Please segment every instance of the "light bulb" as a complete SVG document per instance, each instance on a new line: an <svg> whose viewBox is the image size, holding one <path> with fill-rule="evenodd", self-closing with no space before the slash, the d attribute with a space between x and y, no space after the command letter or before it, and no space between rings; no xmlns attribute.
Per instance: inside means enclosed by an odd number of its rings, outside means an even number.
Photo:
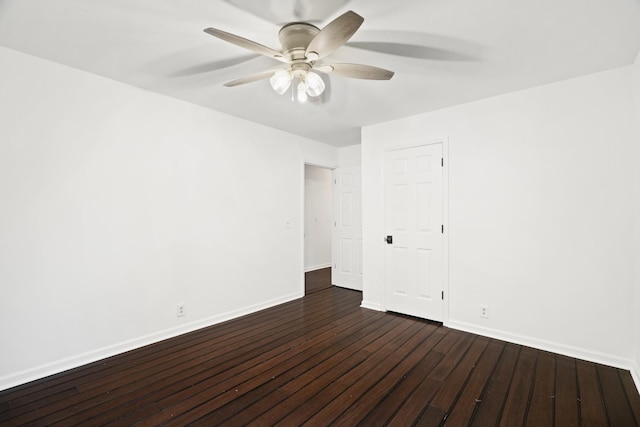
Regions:
<svg viewBox="0 0 640 427"><path fill-rule="evenodd" d="M307 72L305 76L305 82L307 87L307 91L308 95L314 97L318 96L323 93L325 88L325 84L322 78L318 74L311 72Z"/></svg>
<svg viewBox="0 0 640 427"><path fill-rule="evenodd" d="M270 83L272 87L277 93L281 95L285 93L291 84L292 79L292 75L290 70L281 70L274 73L270 79Z"/></svg>
<svg viewBox="0 0 640 427"><path fill-rule="evenodd" d="M307 86L304 81L302 81L298 84L297 89L297 100L302 103L306 102L307 100Z"/></svg>

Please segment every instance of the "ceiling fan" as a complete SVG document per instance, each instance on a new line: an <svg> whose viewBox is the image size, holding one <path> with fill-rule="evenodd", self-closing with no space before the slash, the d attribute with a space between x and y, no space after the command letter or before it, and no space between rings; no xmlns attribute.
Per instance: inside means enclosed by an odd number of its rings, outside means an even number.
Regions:
<svg viewBox="0 0 640 427"><path fill-rule="evenodd" d="M287 64L287 67L268 70L250 75L225 83L227 88L269 78L272 87L279 94L285 94L295 78L300 82L296 85L297 99L301 102L305 102L308 96L315 97L321 95L325 88L325 84L322 78L313 71L349 78L377 80L390 80L395 73L391 71L368 65L344 63L325 64L322 60L348 41L363 23L364 19L353 11L348 11L320 29L314 25L304 22L295 22L284 25L278 34L282 47L281 51L276 50L236 35L214 28L205 28L206 33L236 45Z"/></svg>

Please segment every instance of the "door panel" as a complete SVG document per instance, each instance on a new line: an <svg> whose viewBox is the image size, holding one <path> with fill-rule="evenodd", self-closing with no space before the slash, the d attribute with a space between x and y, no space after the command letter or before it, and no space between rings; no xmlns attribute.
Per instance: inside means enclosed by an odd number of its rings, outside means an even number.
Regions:
<svg viewBox="0 0 640 427"><path fill-rule="evenodd" d="M397 245L393 249L393 262L392 267L393 269L392 274L394 275L393 286L394 295L405 296L409 294L407 275L408 277L408 248L404 247L398 247Z"/></svg>
<svg viewBox="0 0 640 427"><path fill-rule="evenodd" d="M334 185L333 198L334 225L333 229L332 274L332 284L339 286L362 291L362 248L360 167L345 167L333 170L333 181Z"/></svg>
<svg viewBox="0 0 640 427"><path fill-rule="evenodd" d="M417 249L417 291L418 289L417 298L430 299L432 296L431 288L432 282L431 274L432 266L432 250L426 249Z"/></svg>
<svg viewBox="0 0 640 427"><path fill-rule="evenodd" d="M433 320L442 320L443 316L442 292L444 287L443 260L442 210L443 206L443 182L441 162L442 154L442 144L434 144L386 152L384 165L385 181L385 234L393 236L393 244L386 244L386 309Z"/></svg>
<svg viewBox="0 0 640 427"><path fill-rule="evenodd" d="M340 241L340 247L339 252L340 256L339 269L340 273L347 274L353 274L353 268L352 268L354 252L353 250L354 242L352 238L341 238Z"/></svg>

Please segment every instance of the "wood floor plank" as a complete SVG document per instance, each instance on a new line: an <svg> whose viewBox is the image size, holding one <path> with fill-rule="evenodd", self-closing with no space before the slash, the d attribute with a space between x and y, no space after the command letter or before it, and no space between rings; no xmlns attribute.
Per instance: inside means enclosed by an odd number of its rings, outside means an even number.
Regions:
<svg viewBox="0 0 640 427"><path fill-rule="evenodd" d="M294 379L279 389L287 394L287 398L262 414L247 425L263 425L267 423L272 425L290 415L299 408L310 402L316 403L320 400L314 397L327 387L329 387L333 381L360 364L364 360L370 356L369 352L362 351L363 346L367 346L372 342L385 342L392 337L406 329L408 325L404 324L400 318L394 318L385 322L366 338L362 338L344 350L337 353L323 363L312 368L306 373Z"/></svg>
<svg viewBox="0 0 640 427"><path fill-rule="evenodd" d="M554 422L555 398L555 358L553 354L544 352L540 352L537 359L531 401L527 413L526 426L537 427L543 427L552 426Z"/></svg>
<svg viewBox="0 0 640 427"><path fill-rule="evenodd" d="M466 385L462 389L462 391L446 420L446 425L456 426L469 425L481 398L482 393L504 349L505 343L498 341L491 341L485 349L473 370Z"/></svg>
<svg viewBox="0 0 640 427"><path fill-rule="evenodd" d="M330 324L325 325L324 332L320 333L323 329L317 330L318 334L313 338L307 340L302 344L296 347L296 351L301 352L307 348L321 343L323 339L329 342L342 340L346 336L351 337L353 330L358 328L360 324L373 317L370 313L366 313L362 311L343 318L340 322L344 324L334 328L334 325ZM271 383L271 387L276 387L272 384L285 380L288 376L296 374L297 370L289 369L284 375L275 375L275 373L268 371L268 367L279 363L285 358L292 357L290 362L295 360L292 352L288 351L278 353L274 348L273 354L279 353L272 358L267 360L261 357L259 361L259 371L249 367L249 379L259 382L259 376L266 377L266 381ZM205 402L204 407L196 411L189 411L189 418L197 418L199 410L208 413L213 413L219 409L221 402L215 403L215 395L211 399ZM246 396L243 394L232 401L239 405L243 404L241 399ZM216 375L220 378L222 378L220 370L208 373L212 377ZM277 376L277 381L268 381L272 374L274 380ZM228 395L224 395L224 399L228 399ZM252 372L258 372L255 376ZM255 358L251 360L258 362ZM225 369L224 373L229 373ZM247 383L243 385L247 388ZM252 400L248 397L250 403ZM220 421L225 418L219 418Z"/></svg>
<svg viewBox="0 0 640 427"><path fill-rule="evenodd" d="M603 399L605 404L605 407L610 425L615 426L620 426L634 417L623 386L618 374L618 370L614 368L602 365L597 365L596 369L600 380Z"/></svg>
<svg viewBox="0 0 640 427"><path fill-rule="evenodd" d="M440 408L433 406L427 406L427 408L416 421L414 425L418 427L424 427L439 426L443 424L446 419L447 415L445 411Z"/></svg>
<svg viewBox="0 0 640 427"><path fill-rule="evenodd" d="M237 366L241 361L245 361L256 355L260 355L270 349L270 346L264 347L260 346L256 349L256 344L261 344L261 340L255 341L249 344L245 342L238 342L236 346L230 346L227 342L225 346L221 346L219 351L213 348L204 360L200 359L192 360L187 364L188 360L183 356L178 359L179 364L176 365L175 369L181 370L185 373L179 375L168 371L164 371L168 378L179 378L186 377L186 383L184 389L190 386L189 378L194 379L193 375L199 372L205 372L204 375L212 375L212 368L217 373L224 372L228 372L228 369ZM151 382L154 384L153 389L139 389L137 393L149 402L158 391L164 393L173 388L175 392L175 384L167 384L165 380L162 378ZM268 331L274 331L274 337L279 337L278 339L272 340L271 344L291 344L286 335L292 333L283 329L269 327ZM141 405L143 401L134 399L135 395L130 394L121 396L122 401L132 400L137 406ZM109 416L109 407L103 407L103 416ZM326 319L325 315L318 319L318 324L323 324ZM231 349L233 353L229 352Z"/></svg>
<svg viewBox="0 0 640 427"><path fill-rule="evenodd" d="M578 396L576 379L577 375L576 370L575 360L566 356L556 355L556 374L555 407L555 425L560 426L574 427L579 425L579 419Z"/></svg>
<svg viewBox="0 0 640 427"><path fill-rule="evenodd" d="M444 382L446 379L456 367L465 354L475 337L468 335L461 335L455 344L451 347L450 351L445 352L446 356L434 369L429 375L433 380Z"/></svg>
<svg viewBox="0 0 640 427"><path fill-rule="evenodd" d="M475 336L464 356L454 368L449 376L444 379L442 387L438 390L424 412L418 420L418 425L434 425L434 423L440 424L445 421L451 409L456 402L477 362L483 352L489 343L489 339Z"/></svg>
<svg viewBox="0 0 640 427"><path fill-rule="evenodd" d="M420 327L412 337L403 343L386 356L378 353L362 364L362 369L367 369L370 374L361 376L357 380L346 382L341 378L337 381L347 386L342 393L320 411L308 420L311 424L315 423L332 422L348 409L350 409L349 414L341 421L335 421L339 424L353 425L359 421L383 398L381 394L397 383L411 367L407 365L415 365L431 347L431 342L425 343L425 330L428 325L415 324ZM374 384L383 384L378 390L370 391ZM366 395L364 401L359 398ZM375 356L380 356L378 360Z"/></svg>
<svg viewBox="0 0 640 427"><path fill-rule="evenodd" d="M334 354L332 358L325 363L318 365L281 387L279 388L291 396L300 393L300 389L307 386L318 378L325 375L330 378L338 378L344 374L348 370L341 370L339 364L349 355L359 351L367 355L371 355L370 351L364 351L363 348L371 348L372 345L381 345L392 337L408 328L408 325L398 318L390 319L382 319L382 324L374 324L376 327L375 331L360 339L351 346L348 347L348 353L340 351ZM328 372L333 369L339 369L340 373L332 371Z"/></svg>
<svg viewBox="0 0 640 427"><path fill-rule="evenodd" d="M380 365L396 349L415 336L416 332L424 327L420 322L403 322L401 332L386 334L373 345L367 345L361 354L366 356L359 364L335 379L323 389L316 389L312 383L310 387L315 388L316 395L310 397L292 412L275 425L284 426L301 425L325 408L338 396L342 394L348 387L364 375L379 375L382 370ZM351 396L348 400L339 404L351 403Z"/></svg>
<svg viewBox="0 0 640 427"><path fill-rule="evenodd" d="M539 425L572 426L640 425L640 398L629 372L470 334L411 317L360 308L362 293L330 286L328 270L318 274L317 290L300 299L140 348L0 392L0 426L75 425L225 425L361 425L365 426L450 425L494 426L499 425Z"/></svg>
<svg viewBox="0 0 640 427"><path fill-rule="evenodd" d="M448 353L456 343L464 334L459 331L455 330L450 330L446 337L435 346L434 351L440 352L444 354Z"/></svg>
<svg viewBox="0 0 640 427"><path fill-rule="evenodd" d="M481 355L489 343L489 339L482 337L474 337L467 351L462 359L455 367L450 374L444 381L444 386L438 392L430 404L447 412L455 402L458 396Z"/></svg>
<svg viewBox="0 0 640 427"><path fill-rule="evenodd" d="M500 423L500 427L508 427L516 425L523 425L529 403L535 370L536 361L538 354L531 348L526 347L520 352L505 404Z"/></svg>
<svg viewBox="0 0 640 427"><path fill-rule="evenodd" d="M147 425L152 426L168 422L178 415L182 416L188 412L191 412L190 416L197 416L200 411L204 411L203 404L217 398L217 404L226 403L247 393L250 389L245 383L254 377L255 371L251 369L275 357L281 360L289 358L291 349L301 350L309 336L300 336L301 343L293 345L286 342L281 343L271 350L266 352L256 359L250 359L245 362L212 376L203 371L192 386L167 396L156 403L164 408L162 412L144 421L139 425ZM281 364L278 368L280 372L286 369L287 364Z"/></svg>
<svg viewBox="0 0 640 427"><path fill-rule="evenodd" d="M634 382L630 372L618 370L626 395L635 418L636 424L640 427L640 394Z"/></svg>
<svg viewBox="0 0 640 427"><path fill-rule="evenodd" d="M365 417L360 424L368 426L383 426L387 424L398 411L405 401L414 393L417 388L427 377L431 371L441 360L444 356L441 352L429 351L415 366L413 370L408 374L394 387L388 390L383 389L378 391L386 394L381 402L375 404L375 408L367 413ZM445 336L447 332L441 328L432 335L433 340L437 340Z"/></svg>
<svg viewBox="0 0 640 427"><path fill-rule="evenodd" d="M405 400L403 404L398 410L388 424L389 427L401 427L409 425L413 425L423 412L425 407L436 393L442 386L442 382L433 379L427 376L410 396ZM435 352L441 354L443 353Z"/></svg>
<svg viewBox="0 0 640 427"><path fill-rule="evenodd" d="M314 366L318 366L322 365L324 367L328 366L326 365L334 366L334 364L340 362L337 360L329 360L328 363L321 363ZM362 348L355 345L353 344L356 344L352 341L351 340L349 347L352 347L348 350L351 351L358 351L358 348ZM230 419L231 425L236 425L238 424L238 420L235 418L231 420ZM322 358L327 358L325 357L329 356L329 352L322 352ZM251 411L247 411L244 415L243 413L243 417L246 416L251 415ZM296 376L297 378L292 381L300 383L297 380L301 377L297 375ZM329 359L338 359L334 357L333 357L329 357ZM357 356L352 359L354 360L358 360ZM284 390L282 388L278 390L280 391ZM358 338L357 334L354 338ZM333 350L330 351L335 353L335 351ZM263 419L267 416L263 417L260 418ZM317 384L313 384L316 386L317 386ZM342 357L343 357L343 355L339 356ZM264 403L262 406L264 407ZM262 412L264 411L260 411L258 412ZM273 397L271 396L270 396L271 398ZM245 423L244 421L243 424Z"/></svg>
<svg viewBox="0 0 640 427"><path fill-rule="evenodd" d="M499 422L518 358L521 347L513 344L507 343L487 384L479 400L474 416L471 421L471 425L476 427L495 426Z"/></svg>
<svg viewBox="0 0 640 427"><path fill-rule="evenodd" d="M309 295L320 290L326 289L331 287L331 267L316 270L305 273L305 295Z"/></svg>
<svg viewBox="0 0 640 427"><path fill-rule="evenodd" d="M308 358L301 357L300 363L288 369L283 373L261 384L241 397L213 410L197 421L201 423L214 423L218 425L224 425L226 420L228 425L244 425L256 418L267 410L288 397L289 395L280 389L283 385L308 372L313 367L324 364L336 353L341 353L350 347L355 349L360 338L366 338L373 329L380 326L381 319L372 321L376 316L372 313L362 312L363 318L361 322L343 322L344 331L338 333L337 329L333 338L322 342L318 342L308 349ZM260 376L256 375L252 381L256 381ZM262 365L259 370L263 370L267 367ZM370 322L365 326L360 324L365 322Z"/></svg>
<svg viewBox="0 0 640 427"><path fill-rule="evenodd" d="M394 368L388 371L377 382L367 377L361 378L357 383L350 387L350 392L359 397L335 420L335 423L341 425L354 425L359 423L378 407L381 401L389 394L391 390L399 393L399 384L406 378L425 356L430 353L433 346L441 340L443 334L434 334L436 327L429 325L434 331L424 339L424 335L429 331L421 331L423 341L418 343L413 349L407 346L402 350L394 352L404 354L404 357L400 359Z"/></svg>
<svg viewBox="0 0 640 427"><path fill-rule="evenodd" d="M595 364L589 362L578 360L576 362L580 408L581 425L586 426L602 426L609 425L607 418L601 393Z"/></svg>
<svg viewBox="0 0 640 427"><path fill-rule="evenodd" d="M280 383L300 374L306 370L306 364L314 364L314 358L317 346L330 345L336 341L341 340L346 336L346 332L336 334L331 330L330 335L322 334L310 339L303 344L268 360L263 361L260 365L248 370L250 377L241 383L233 386L236 393L231 397L227 394L220 394L207 400L195 409L191 404L186 405L191 409L181 413L179 417L174 417L167 425L184 425L212 414L214 419L218 417L212 412L239 399L257 389L270 388L276 388ZM179 404L184 407L184 402Z"/></svg>

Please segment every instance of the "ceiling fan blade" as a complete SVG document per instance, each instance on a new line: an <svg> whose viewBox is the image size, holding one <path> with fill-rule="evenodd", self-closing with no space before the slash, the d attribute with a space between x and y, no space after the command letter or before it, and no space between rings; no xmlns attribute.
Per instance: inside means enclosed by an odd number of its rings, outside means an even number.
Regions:
<svg viewBox="0 0 640 427"><path fill-rule="evenodd" d="M289 63L288 59L284 57L282 53L276 50L255 42L233 34L217 29L209 27L203 31L213 36L259 54L273 58L282 62Z"/></svg>
<svg viewBox="0 0 640 427"><path fill-rule="evenodd" d="M352 11L348 11L325 26L313 39L309 44L306 51L306 57L313 60L326 57L349 40L358 29L364 20L361 16Z"/></svg>
<svg viewBox="0 0 640 427"><path fill-rule="evenodd" d="M464 61L473 61L477 59L470 55L450 50L427 46L423 46L414 44L390 42L348 42L345 46L397 56L420 59L431 60Z"/></svg>
<svg viewBox="0 0 640 427"><path fill-rule="evenodd" d="M260 57L256 54L250 53L242 56L204 63L176 71L169 76L174 77L184 77L211 72L234 66Z"/></svg>
<svg viewBox="0 0 640 427"><path fill-rule="evenodd" d="M395 72L372 66L357 64L337 64L323 65L312 68L320 72L343 77L359 79L380 80L390 80L393 76Z"/></svg>
<svg viewBox="0 0 640 427"><path fill-rule="evenodd" d="M228 87L232 87L253 82L269 78L276 72L282 69L276 69L274 70L270 70L257 73L242 77L238 79L225 83L224 86Z"/></svg>

